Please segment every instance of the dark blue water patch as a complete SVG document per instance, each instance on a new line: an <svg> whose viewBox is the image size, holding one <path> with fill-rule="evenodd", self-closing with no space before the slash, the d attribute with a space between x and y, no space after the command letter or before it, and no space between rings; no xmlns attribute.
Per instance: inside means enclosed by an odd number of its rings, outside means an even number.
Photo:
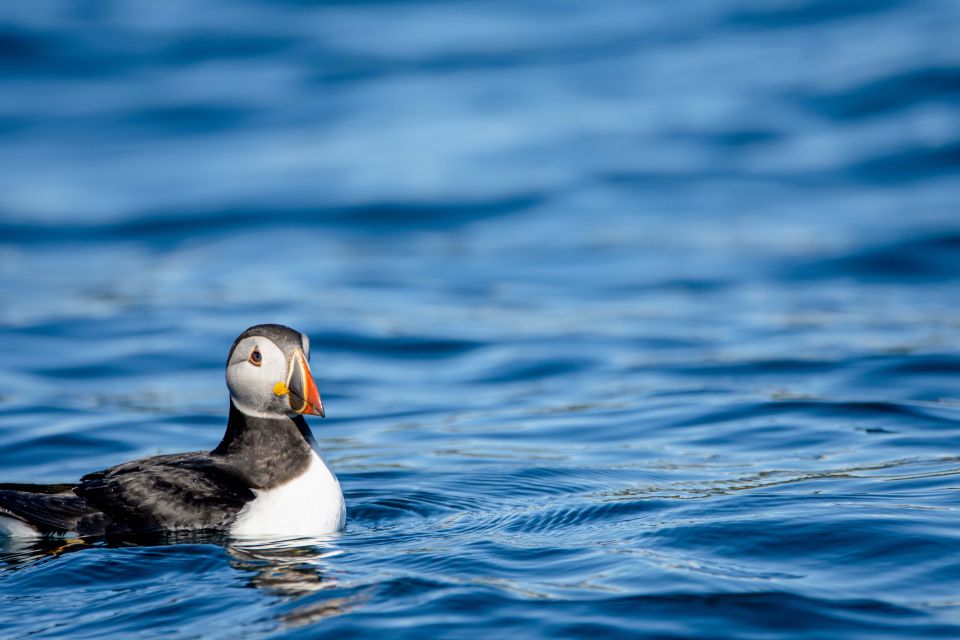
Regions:
<svg viewBox="0 0 960 640"><path fill-rule="evenodd" d="M710 277L690 277L686 278L674 277L672 273L666 273L664 278L646 279L624 282L615 286L611 283L606 283L602 290L598 289L597 293L600 298L613 294L628 296L650 293L660 293L705 294L722 293L736 286L735 281L720 277L718 273ZM651 343L658 339L667 340L682 340L682 338L650 337Z"/></svg>
<svg viewBox="0 0 960 640"><path fill-rule="evenodd" d="M162 371L171 372L183 372L183 360L179 354L141 353L120 356L88 364L69 366L41 366L35 369L34 373L46 377L64 379L76 379L119 376L150 376ZM196 363L211 369L223 362L222 357Z"/></svg>
<svg viewBox="0 0 960 640"><path fill-rule="evenodd" d="M236 230L288 229L298 227L331 226L340 230L364 235L377 228L386 233L409 232L413 226L418 231L455 227L485 218L509 215L527 210L543 202L543 194L523 193L496 199L472 201L365 203L347 207L313 206L300 206L279 202L261 208L244 205L217 210L142 213L118 222L103 224L49 225L7 220L0 222L0 233L8 244L116 241L140 241L157 248L205 235L217 235Z"/></svg>
<svg viewBox="0 0 960 640"><path fill-rule="evenodd" d="M0 117L0 135L5 136L19 134L29 129L33 123L31 119L26 117Z"/></svg>
<svg viewBox="0 0 960 640"><path fill-rule="evenodd" d="M836 517L818 521L815 515L818 509L811 503L808 517L796 519L777 511L777 518L761 517L752 523L741 519L724 520L714 516L703 522L690 521L682 527L665 527L647 536L658 545L690 550L701 548L713 557L740 560L747 556L753 562L775 567L780 563L795 567L806 575L815 575L838 563L850 564L847 580L852 584L863 582L880 590L889 589L895 594L898 588L896 581L884 576L884 572L896 571L898 567L913 567L934 557L949 557L949 551L956 543L956 536L917 528L899 521L894 513L882 514L856 508L856 503L847 504L852 516L846 518ZM864 541L864 521L861 514L870 513L869 539ZM827 513L829 505L824 502L821 512Z"/></svg>
<svg viewBox="0 0 960 640"><path fill-rule="evenodd" d="M776 591L708 594L685 592L631 596L616 595L595 597L542 599L531 607L521 607L522 595L506 595L486 586L436 599L421 596L416 607L411 603L405 612L416 622L412 627L398 628L390 624L391 616L386 611L342 616L331 620L327 626L331 634L352 636L373 630L404 638L431 637L451 637L451 623L457 628L478 629L466 635L483 637L480 627L496 626L508 633L522 634L533 625L548 637L591 637L634 638L639 634L652 638L677 638L704 637L701 630L710 629L709 638L764 637L771 633L788 633L792 637L822 638L824 634L865 633L877 638L899 638L905 633L919 637L946 637L957 632L960 627L931 621L925 612L866 598L821 598ZM626 627L616 622L626 617L635 621ZM427 592L431 585L418 583L420 593ZM409 597L411 588L402 593Z"/></svg>
<svg viewBox="0 0 960 640"><path fill-rule="evenodd" d="M960 358L951 354L929 354L891 362L880 374L893 376L904 375L945 376L955 376L960 374Z"/></svg>
<svg viewBox="0 0 960 640"><path fill-rule="evenodd" d="M106 331L117 338L134 337L155 337L176 329L175 325L157 317L143 318L135 320L119 318L99 318L76 315L66 315L53 320L31 323L25 326L9 327L0 328L0 335L7 334L14 336L34 336L49 337L80 341L101 336Z"/></svg>
<svg viewBox="0 0 960 640"><path fill-rule="evenodd" d="M304 38L291 35L281 35L274 33L227 33L220 31L203 31L199 30L180 34L161 48L156 56L167 64L179 66L219 60L232 61L241 61L247 59L260 59L286 53L305 42Z"/></svg>
<svg viewBox="0 0 960 640"><path fill-rule="evenodd" d="M506 195L508 196L489 200L441 202L405 202L364 205L338 210L333 217L350 226L381 225L396 230L405 227L415 227L422 229L450 227L484 218L508 215L530 209L543 202L545 194L532 192Z"/></svg>
<svg viewBox="0 0 960 640"><path fill-rule="evenodd" d="M855 163L849 167L848 171L854 178L882 185L888 185L892 183L907 183L944 177L956 172L960 167L960 141L953 139L931 144L925 144L894 149L878 154Z"/></svg>
<svg viewBox="0 0 960 640"><path fill-rule="evenodd" d="M871 359L850 376L847 383L852 389L876 388L881 384L888 390L915 401L924 401L941 405L946 411L951 406L949 398L960 398L960 378L956 375L960 367L960 363L954 354L932 353L925 353L906 358L902 357L880 357Z"/></svg>
<svg viewBox="0 0 960 640"><path fill-rule="evenodd" d="M63 590L80 589L91 586L100 586L107 579L119 589L125 589L142 582L146 579L152 580L165 575L170 577L188 574L202 575L224 563L222 550L217 547L204 547L185 544L173 546L135 547L125 549L123 553L112 553L102 546L95 545L81 553L71 553L63 557L63 563L75 566L76 570L60 575L60 567L48 563L39 571L20 572L15 580L17 586L21 593L41 592L50 586L51 574L57 574L56 587Z"/></svg>
<svg viewBox="0 0 960 640"><path fill-rule="evenodd" d="M51 461L88 454L102 454L106 452L121 454L130 452L132 448L118 443L108 438L97 437L90 434L78 433L62 433L45 436L35 437L26 442L20 442L15 448L11 448L0 451L0 464L7 467L22 466L27 460L36 459Z"/></svg>
<svg viewBox="0 0 960 640"><path fill-rule="evenodd" d="M692 365L688 364L664 367L662 364L637 366L632 369L636 371L659 370L667 369L672 373L697 377L712 376L764 376L789 375L811 375L828 373L844 366L841 362L819 359L807 359L784 357L782 358L720 363L706 362Z"/></svg>
<svg viewBox="0 0 960 640"><path fill-rule="evenodd" d="M945 229L943 232L899 240L868 247L858 247L847 254L813 261L791 267L788 271L790 277L801 279L820 279L827 278L848 279L852 278L868 282L933 282L960 279L960 234Z"/></svg>
<svg viewBox="0 0 960 640"><path fill-rule="evenodd" d="M463 42L439 55L429 54L399 56L393 51L373 51L361 56L354 51L320 48L307 57L311 71L306 76L307 84L322 87L381 82L405 78L446 78L450 81L457 81L476 73L523 71L540 68L559 68L627 58L637 55L654 44L665 46L702 39L702 33L688 28L682 21L666 29L659 25L646 26L635 20L633 29L608 29L573 40L548 37L545 41L532 38L532 42L510 40L492 48L488 42ZM603 77L583 78L579 81L609 88L616 85ZM543 19L556 18L547 12Z"/></svg>
<svg viewBox="0 0 960 640"><path fill-rule="evenodd" d="M760 418L765 419L801 415L860 421L887 421L892 424L909 423L916 426L922 425L933 428L960 428L960 421L954 418L939 415L920 406L886 402L854 402L807 400L781 400L776 402L750 403L721 408L687 420L683 420L673 423L673 427L697 426L708 424L719 424L727 422L743 422L747 420Z"/></svg>
<svg viewBox="0 0 960 640"><path fill-rule="evenodd" d="M782 132L770 129L752 128L748 129L734 129L718 133L712 139L716 144L733 148L740 148L749 147L776 142L784 137Z"/></svg>
<svg viewBox="0 0 960 640"><path fill-rule="evenodd" d="M193 103L141 109L127 113L121 119L131 125L151 129L163 134L175 134L186 135L213 132L243 126L252 118L255 112L250 109L227 104L203 104Z"/></svg>
<svg viewBox="0 0 960 640"><path fill-rule="evenodd" d="M841 3L830 2L830 0L797 0L769 6L764 3L747 3L748 7L731 12L727 18L730 25L754 29L763 28L795 29L800 26L812 25L867 16L871 17L895 9L902 4L899 0L853 0Z"/></svg>
<svg viewBox="0 0 960 640"><path fill-rule="evenodd" d="M382 357L410 359L434 359L456 357L482 347L484 343L480 341L454 338L440 339L435 337L406 335L400 336L362 334L354 332L311 332L311 342L325 351L336 351Z"/></svg>
<svg viewBox="0 0 960 640"><path fill-rule="evenodd" d="M45 60L49 44L44 36L38 33L9 25L0 30L0 65L4 68L6 73L14 72L18 70L32 72Z"/></svg>
<svg viewBox="0 0 960 640"><path fill-rule="evenodd" d="M12 27L2 36L11 54L0 57L0 68L4 68L4 79L49 79L68 80L116 77L133 72L147 61L141 45L133 34L125 34L116 29L96 30L82 27L75 30L66 28L59 33Z"/></svg>
<svg viewBox="0 0 960 640"><path fill-rule="evenodd" d="M443 581L426 579L409 576L404 576L379 584L377 590L377 595L386 602L395 601L401 603L414 599L418 599L433 592L439 591L444 587L448 586Z"/></svg>
<svg viewBox="0 0 960 640"><path fill-rule="evenodd" d="M703 169L689 169L671 170L655 168L640 170L616 170L601 172L595 178L602 183L620 187L643 188L679 188L690 184L693 173L703 180L732 181L745 178L744 174L738 171L730 169L709 170L705 176Z"/></svg>
<svg viewBox="0 0 960 640"><path fill-rule="evenodd" d="M851 376L848 383L854 388L876 388L879 384L903 397L909 397L915 401L924 401L941 405L947 410L951 406L950 399L960 398L960 378L956 375L960 364L953 354L919 354L911 358L878 358L856 374Z"/></svg>
<svg viewBox="0 0 960 640"><path fill-rule="evenodd" d="M148 628L150 633L165 634L182 627L183 620L192 612L202 612L207 624L207 635L211 632L210 625L235 624L243 617L245 625L258 626L249 614L234 613L230 622L222 613L225 606L250 607L256 604L248 591L223 578L219 570L227 566L223 549L217 546L176 545L167 547L109 549L93 547L80 553L63 553L53 562L35 562L30 567L9 573L5 577L22 587L17 596L3 599L6 613L17 612L21 622L16 627L6 624L9 633L37 635L62 635L68 631L72 638L102 637L103 633L120 635L141 634ZM50 594L52 584L56 592L66 594L60 609L33 610L37 590L45 590ZM58 569L73 567L72 580L59 581ZM103 576L110 576L117 587L105 590ZM71 616L68 624L60 618L65 614ZM260 625L264 631L276 625Z"/></svg>
<svg viewBox="0 0 960 640"><path fill-rule="evenodd" d="M861 84L830 93L811 96L805 98L813 110L832 119L841 121L856 120L885 114L930 102L954 104L960 100L960 68L945 66L911 69L899 74L872 79Z"/></svg>
<svg viewBox="0 0 960 640"><path fill-rule="evenodd" d="M226 416L217 416L194 413L190 414L171 416L166 416L164 419L165 424L172 424L202 428L206 426L225 427L226 421Z"/></svg>
<svg viewBox="0 0 960 640"><path fill-rule="evenodd" d="M360 421L368 421L393 425L406 423L444 410L444 407L434 408L428 411L423 409L396 410L389 406L370 413L359 412L354 414L342 416L334 416L337 422L348 424ZM351 397L348 393L339 397ZM332 399L336 394L329 394ZM416 437L415 433L410 437Z"/></svg>
<svg viewBox="0 0 960 640"><path fill-rule="evenodd" d="M500 384L514 382L526 382L567 375L577 372L584 372L597 365L594 361L584 358L567 358L563 359L528 361L515 361L497 367L476 379L476 382L490 384Z"/></svg>

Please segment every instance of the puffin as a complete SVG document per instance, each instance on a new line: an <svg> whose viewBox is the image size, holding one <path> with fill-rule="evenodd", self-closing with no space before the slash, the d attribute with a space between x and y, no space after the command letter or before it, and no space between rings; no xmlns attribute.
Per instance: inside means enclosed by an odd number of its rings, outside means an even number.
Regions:
<svg viewBox="0 0 960 640"><path fill-rule="evenodd" d="M321 455L304 415L325 416L323 405L309 366L310 344L307 335L279 324L263 324L247 328L233 343L226 362L226 380L230 398L229 413L223 438L212 451L159 455L131 461L83 476L76 484L0 484L0 535L103 537L191 531L212 531L239 537L304 537L336 533L345 527L345 506L340 483Z"/></svg>

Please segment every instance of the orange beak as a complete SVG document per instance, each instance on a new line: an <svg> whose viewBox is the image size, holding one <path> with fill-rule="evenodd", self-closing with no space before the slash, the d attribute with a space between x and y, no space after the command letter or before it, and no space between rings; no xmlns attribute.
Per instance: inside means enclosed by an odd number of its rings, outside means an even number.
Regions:
<svg viewBox="0 0 960 640"><path fill-rule="evenodd" d="M316 385L306 359L301 350L297 349L291 359L287 383L288 395L288 402L293 410L302 414L325 416L321 399Z"/></svg>

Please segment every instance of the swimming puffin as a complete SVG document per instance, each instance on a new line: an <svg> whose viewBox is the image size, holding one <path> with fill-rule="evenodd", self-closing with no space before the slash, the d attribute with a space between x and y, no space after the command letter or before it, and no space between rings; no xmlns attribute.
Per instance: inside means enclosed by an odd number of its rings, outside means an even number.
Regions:
<svg viewBox="0 0 960 640"><path fill-rule="evenodd" d="M229 415L223 440L211 451L154 456L125 463L83 476L77 484L36 485L32 484L0 484L0 534L20 536L107 536L192 530L220 531L239 536L307 536L337 532L345 525L345 507L339 481L320 455L304 414L324 416L323 406L308 364L310 348L308 337L284 325L264 324L248 328L233 343L226 364L226 380L230 395Z"/></svg>

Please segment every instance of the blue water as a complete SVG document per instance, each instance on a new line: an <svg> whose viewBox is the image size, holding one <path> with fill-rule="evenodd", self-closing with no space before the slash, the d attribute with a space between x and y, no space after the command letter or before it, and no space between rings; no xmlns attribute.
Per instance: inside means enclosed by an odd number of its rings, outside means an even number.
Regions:
<svg viewBox="0 0 960 640"><path fill-rule="evenodd" d="M312 336L312 364L329 414L313 428L346 493L348 528L330 540L245 547L224 539L184 539L175 544L0 542L0 636L5 638L208 637L345 637L960 638L960 40L960 4L951 0L768 0L488 2L91 2L7 2L0 14L0 481L61 482L141 455L212 448L222 434L228 404L222 366L233 337L252 323L284 322Z"/></svg>

